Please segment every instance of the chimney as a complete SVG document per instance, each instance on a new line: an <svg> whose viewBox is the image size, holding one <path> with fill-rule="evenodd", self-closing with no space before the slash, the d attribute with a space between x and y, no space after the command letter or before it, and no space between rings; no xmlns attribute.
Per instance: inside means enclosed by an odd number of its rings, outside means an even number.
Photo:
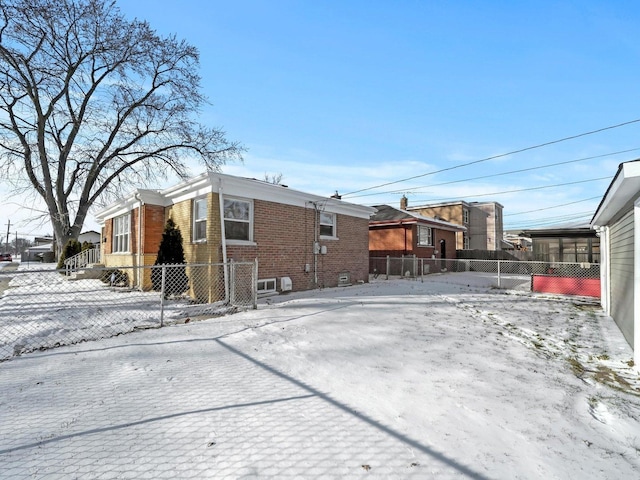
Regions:
<svg viewBox="0 0 640 480"><path fill-rule="evenodd" d="M400 200L400 209L402 210L406 210L408 206L408 200L406 196L404 194L403 196Z"/></svg>

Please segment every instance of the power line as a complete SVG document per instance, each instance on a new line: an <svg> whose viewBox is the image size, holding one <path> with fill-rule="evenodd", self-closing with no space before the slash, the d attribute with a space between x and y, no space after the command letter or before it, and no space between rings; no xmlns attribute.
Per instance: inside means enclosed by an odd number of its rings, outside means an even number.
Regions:
<svg viewBox="0 0 640 480"><path fill-rule="evenodd" d="M510 174L519 173L562 165L590 160L640 150L640 147L631 149L599 155L566 161L532 167L488 175L458 180L449 181L441 183L410 188L411 192L415 192L419 189L436 187L440 186L477 180L501 176ZM395 190L393 191L370 193L359 195L355 195L351 198L354 198L386 194L408 193L406 190Z"/></svg>
<svg viewBox="0 0 640 480"><path fill-rule="evenodd" d="M496 155L466 163L418 175L395 181L385 183L343 194L343 197L370 190L386 186L404 182L418 178L456 169L515 154L559 143L605 131L640 122L640 119L633 120L587 132L582 133L547 142L524 148L505 153Z"/></svg>
<svg viewBox="0 0 640 480"><path fill-rule="evenodd" d="M504 195L505 194L545 189L591 182L603 180L608 180L612 177L608 176L606 177L602 177L591 179L544 186L526 188L504 191L472 195L446 199L420 200L416 200L416 202L443 203L441 202L453 201L466 198L474 198L488 196Z"/></svg>
<svg viewBox="0 0 640 480"><path fill-rule="evenodd" d="M588 224L593 214L592 211L581 215L573 215L562 217L549 217L540 221L530 222L523 222L512 224L504 224L503 230L531 229L537 227L562 224L583 222Z"/></svg>
<svg viewBox="0 0 640 480"><path fill-rule="evenodd" d="M575 204L596 199L603 198L600 196L596 196L576 201L557 205L552 206L528 211L512 213L502 215L505 217L537 212L561 207Z"/></svg>

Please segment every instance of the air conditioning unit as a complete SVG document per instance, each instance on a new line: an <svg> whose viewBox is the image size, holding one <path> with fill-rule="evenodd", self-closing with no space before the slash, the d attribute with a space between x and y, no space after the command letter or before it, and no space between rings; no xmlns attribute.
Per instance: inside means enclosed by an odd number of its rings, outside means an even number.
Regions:
<svg viewBox="0 0 640 480"><path fill-rule="evenodd" d="M283 292L292 290L292 281L290 277L281 277L280 282L281 288L279 289Z"/></svg>

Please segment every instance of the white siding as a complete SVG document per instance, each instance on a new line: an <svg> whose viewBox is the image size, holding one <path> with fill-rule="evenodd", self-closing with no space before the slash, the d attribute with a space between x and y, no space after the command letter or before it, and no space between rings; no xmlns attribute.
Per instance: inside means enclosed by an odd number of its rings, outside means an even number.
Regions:
<svg viewBox="0 0 640 480"><path fill-rule="evenodd" d="M634 234L633 208L610 228L610 276L611 316L619 327L629 344L633 347L634 339Z"/></svg>

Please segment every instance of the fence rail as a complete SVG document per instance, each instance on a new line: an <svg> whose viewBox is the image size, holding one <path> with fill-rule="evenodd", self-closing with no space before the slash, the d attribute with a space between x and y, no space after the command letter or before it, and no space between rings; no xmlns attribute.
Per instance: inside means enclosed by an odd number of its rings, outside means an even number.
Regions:
<svg viewBox="0 0 640 480"><path fill-rule="evenodd" d="M423 281L440 281L505 289L514 289L533 292L552 293L600 297L600 264L589 263L546 262L501 260L453 259L428 259L411 256L402 257L370 257L370 273L375 277L403 277L419 279Z"/></svg>
<svg viewBox="0 0 640 480"><path fill-rule="evenodd" d="M257 264L253 262L229 262L229 263L146 266L128 266L115 268L91 268L68 275L66 270L44 269L42 264L21 265L19 269L3 268L0 273L0 361L25 352L109 337L144 328L154 328L232 313L240 309L255 308L257 303Z"/></svg>

